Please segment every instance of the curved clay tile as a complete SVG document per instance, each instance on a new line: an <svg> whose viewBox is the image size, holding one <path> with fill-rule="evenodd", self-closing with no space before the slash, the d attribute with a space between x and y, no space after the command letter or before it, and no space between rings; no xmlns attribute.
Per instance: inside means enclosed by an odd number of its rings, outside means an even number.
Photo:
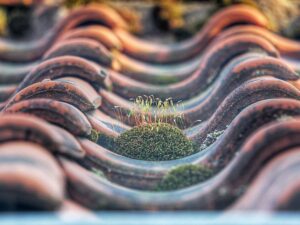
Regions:
<svg viewBox="0 0 300 225"><path fill-rule="evenodd" d="M109 75L113 85L113 92L127 99L134 98L141 95L150 95L154 93L156 89L161 89L166 86L149 84L147 83L132 79L112 70L109 70ZM234 66L245 61L249 59L261 59L267 56L257 53L246 53L231 60L220 72L211 86L205 89L212 89L216 82L220 76L225 76L224 73L229 73L228 70ZM205 95L201 92L195 96L201 95ZM156 96L159 97L159 96L156 92ZM209 92L207 90L202 92ZM184 102L189 101L185 100ZM225 75L228 76L230 75Z"/></svg>
<svg viewBox="0 0 300 225"><path fill-rule="evenodd" d="M261 168L269 160L286 149L300 144L299 138L300 128L300 124L299 119L274 123L264 127L252 135L240 149L240 152L229 165L215 176L207 181L190 187L174 191L162 192L153 192L137 190L126 188L108 181L105 177L99 176L90 172L77 164L67 160L62 160L63 167L69 181L69 192L75 200L92 209L100 209L105 207L107 209L120 209L143 210L200 209L208 210L211 209L222 209L226 207L242 194L244 187L250 183Z"/></svg>
<svg viewBox="0 0 300 225"><path fill-rule="evenodd" d="M96 42L96 41L85 38L78 38L76 39L67 40L59 41L59 42L55 44L44 54L43 59L44 60L49 60L49 59L58 57L63 56L76 56L89 60L94 61L94 62L104 66L110 66L112 62L112 57L109 51L100 43Z"/></svg>
<svg viewBox="0 0 300 225"><path fill-rule="evenodd" d="M226 38L230 36L237 35L243 33L255 34L264 38L271 42L278 50L282 55L298 58L300 57L300 42L295 40L286 38L279 35L261 27L250 25L242 25L240 26L236 26L228 29L219 34L213 41L213 42L217 42L222 39Z"/></svg>
<svg viewBox="0 0 300 225"><path fill-rule="evenodd" d="M95 24L100 23L112 28L116 28L127 29L127 25L125 21L110 7L101 5L101 7L81 7L72 11L68 15L63 18L60 18L60 20L40 38L36 40L24 41L16 41L4 39L0 39L0 60L11 62L28 62L36 60L40 58L43 54L53 43L58 37L69 30L73 29L83 24L91 21L95 23Z"/></svg>
<svg viewBox="0 0 300 225"><path fill-rule="evenodd" d="M110 67L112 63L112 58L111 54L102 44L90 39L84 38L73 39L61 41L54 45L43 55L42 59L28 63L14 63L0 62L0 70L1 68L0 81L7 83L18 83L22 81L28 73L36 67L41 63L46 60L61 56L75 56L90 60L95 62L102 66L106 66Z"/></svg>
<svg viewBox="0 0 300 225"><path fill-rule="evenodd" d="M267 164L247 189L246 193L237 200L229 209L229 211L256 211L293 210L299 210L299 196L300 188L299 184L300 156L300 147L288 149L286 151L275 158Z"/></svg>
<svg viewBox="0 0 300 225"><path fill-rule="evenodd" d="M284 81L268 77L262 77L262 78L250 80L242 84L225 97L223 101L211 113L204 114L206 113L201 114L205 110L199 107L191 108L192 113L187 110L178 112L182 112L183 120L187 128L184 131L189 138L195 139L204 130L208 131L205 133L207 134L216 130L223 130L238 114L244 108L258 101L286 97L293 99L299 99L299 90L292 85ZM133 121L128 120L128 114L122 115L122 110L117 109L111 104L107 105L106 96L104 96L104 102L100 109L93 112L87 116L93 125L93 128L110 136L117 136L124 131L131 128L123 123L128 122L134 125ZM115 104L122 108L129 110L130 108L130 104L126 105L115 102ZM199 125L194 122L201 120ZM117 119L121 119L122 123L115 120ZM110 99L114 96L109 95ZM116 117L116 119L112 119L112 117ZM108 114L104 114L105 111Z"/></svg>
<svg viewBox="0 0 300 225"><path fill-rule="evenodd" d="M91 132L91 126L85 115L79 110L73 106L67 103L56 101L57 100L38 98L33 99L25 100L16 103L12 105L4 110L5 113L16 113L18 112L31 114L41 118L49 122L53 123L62 127L69 131L71 133L77 136L83 136L87 137Z"/></svg>
<svg viewBox="0 0 300 225"><path fill-rule="evenodd" d="M113 63L117 62L119 68L118 69L121 74L114 73L116 90L118 90L118 80L122 86L128 81L130 91L130 86L136 86L137 91L140 90L139 83L134 81L130 82L130 79L122 78L123 74L143 82L161 84L158 86L153 86L148 89L148 91L158 95L166 95L161 87L162 84L174 83L182 81L192 75L199 72L199 67L203 66L201 62L205 56L211 54L215 46L213 45L207 49L203 56L197 57L190 61L181 64L169 65L155 65L147 64L131 59L128 57L119 53L113 55L113 62L109 53L103 47L101 43L96 44L96 41L84 39L78 39L72 40L73 39L59 42L47 52L44 58L47 59L57 56L69 55L78 56L94 61L102 65L110 66ZM222 61L217 65L211 65L211 63L219 62L217 56L221 57L222 49L220 49L214 53L206 63L208 68L212 67L218 70L221 65ZM9 65L3 65L5 71L2 80L10 74L11 74L15 77L19 77L29 69L28 65L25 65L24 71L20 65L18 65L21 74L12 73ZM223 48L226 48L226 43L228 44L225 38L219 41L224 43ZM203 71L207 76L212 72ZM243 35L236 35L242 39ZM224 60L229 60L223 55ZM259 40L256 40L257 44L259 45ZM172 85L165 87L172 88ZM232 39L230 35L227 39ZM216 43L216 45L221 45L221 43ZM250 49L256 47L249 46ZM208 77L207 80L214 79ZM208 84L209 84L209 81L204 81ZM34 61L33 66L37 63ZM236 47L230 47L234 49ZM267 51L269 50L265 49L263 50ZM160 94L159 91L163 92Z"/></svg>
<svg viewBox="0 0 300 225"><path fill-rule="evenodd" d="M122 51L122 44L118 38L116 36L112 30L104 26L98 25L88 25L90 26L76 28L64 33L61 37L59 37L57 41L74 39L83 38L91 39L98 42L99 43L103 44L107 49L112 50L117 50Z"/></svg>
<svg viewBox="0 0 300 225"><path fill-rule="evenodd" d="M203 55L196 56L190 60L179 62L175 64L154 64L141 61L142 60L135 59L120 52L114 50L113 55L113 60L112 69L120 74L135 80L150 84L162 85L175 83L183 80L187 78L193 74L198 67L201 62ZM209 49L210 47L206 48Z"/></svg>
<svg viewBox="0 0 300 225"><path fill-rule="evenodd" d="M286 99L275 99L260 101L246 108L235 117L223 134L216 142L209 146L204 150L181 159L166 161L154 162L131 159L114 153L112 149L108 150L89 141L83 141L82 144L86 152L86 159L93 163L94 167L104 168L109 171L107 175L116 182L119 182L126 186L131 186L141 188L152 187L157 182L169 171L176 166L183 165L189 163L210 166L213 170L218 171L228 164L243 142L248 138L250 134L255 133L257 129L265 124L273 121L277 121L280 116L288 116L299 115L300 111L300 104L298 100ZM206 135L206 129L210 129L213 124L208 123L206 127L199 132L197 136ZM201 142L197 144L200 149ZM120 179L121 176L125 179Z"/></svg>
<svg viewBox="0 0 300 225"><path fill-rule="evenodd" d="M45 80L30 85L21 90L13 96L6 102L6 107L12 106L11 105L23 100L37 98L45 98L54 99L71 104L83 112L89 111L98 108L101 103L101 98L93 88L90 84L80 79L71 77L64 77L53 81L49 80Z"/></svg>
<svg viewBox="0 0 300 225"><path fill-rule="evenodd" d="M14 140L22 140L31 141L42 145L53 152L53 153L57 153L70 156L71 157L80 158L84 156L84 151L78 142L71 134L64 130L58 127L51 125L37 117L31 116L27 114L2 114L0 118L0 131L1 133L0 138L0 142L4 142Z"/></svg>
<svg viewBox="0 0 300 225"><path fill-rule="evenodd" d="M86 18L80 14L92 17L93 13L92 11L90 16L87 13L91 8L90 6L89 9L79 9L69 15L67 19L63 19L64 23L58 23L49 34L45 35L41 40L37 40L33 43L12 43L3 41L2 48L4 52L0 54L3 60L14 61L23 61L27 58L32 59L31 61L38 59L52 45L50 45L56 37L61 33L63 33L79 24L80 19ZM117 54L116 60L119 61L121 68L123 68L122 72L131 76L138 78L145 75L146 79L150 74L149 82L173 82L178 81L191 74L197 67L198 63L200 60L200 56L196 57L190 61L178 66L157 66L144 64L141 62L131 59L124 55ZM240 6L235 9L227 9L224 15L233 11L239 14L241 10L246 12L254 10L244 6ZM178 78L174 79L174 70L177 75ZM92 8L94 10L98 10L98 8ZM176 55L183 55L181 54L173 54ZM195 49L194 46L191 50ZM246 20L247 16L244 16Z"/></svg>
<svg viewBox="0 0 300 225"><path fill-rule="evenodd" d="M24 79L17 88L16 93L31 84L47 79L56 79L70 76L79 78L89 82L95 89L108 86L108 77L106 71L100 67L94 64L87 60L83 59L79 57L71 56L60 56L62 57L57 57L43 62L33 69Z"/></svg>
<svg viewBox="0 0 300 225"><path fill-rule="evenodd" d="M287 97L299 99L299 92L297 88L285 81L270 77L262 77L253 79L241 84L235 89L221 100L217 106L209 102L206 104L193 105L189 108L186 108L180 109L180 104L178 113L182 113L183 119L187 127L194 125L198 121L204 121L210 118L213 114L215 112L219 110L224 111L231 110L232 116L235 116L237 112L250 104L260 100L281 97ZM102 103L99 109L111 117L119 119L124 123L133 126L135 125L135 121L132 117L128 117L128 113L130 112L130 108L133 107L133 103L125 100L111 93L101 89L100 94L102 97ZM208 106L212 106L208 112L205 112ZM115 106L118 106L120 110L116 110ZM160 113L158 116L162 116Z"/></svg>
<svg viewBox="0 0 300 225"><path fill-rule="evenodd" d="M39 210L53 210L58 208L62 204L65 193L65 182L64 175L59 165L52 155L43 147L33 143L21 141L13 141L0 144L0 158L1 162L0 167L0 195L1 209L4 210L32 209Z"/></svg>
<svg viewBox="0 0 300 225"><path fill-rule="evenodd" d="M190 99L181 102L181 110L187 110L196 106L201 107L208 103L217 105L226 95L240 84L246 80L249 79L265 75L272 76L285 80L289 80L293 81L298 79L299 77L293 69L281 60L261 55L249 53L236 58L226 65L218 75L218 76L212 84L207 90L194 96ZM164 87L154 86L129 79L110 70L109 75L114 87L114 92L127 99L134 98L141 95L152 95L155 89L162 89ZM159 95L154 95L157 97L162 97ZM215 101L209 101L209 99L213 100ZM188 89L184 91L188 92Z"/></svg>
<svg viewBox="0 0 300 225"><path fill-rule="evenodd" d="M228 7L214 15L202 29L192 38L182 42L171 45L155 44L135 37L128 32L122 29L115 29L114 31L121 41L125 52L139 59L151 62L163 63L178 62L194 56L203 50L211 40L225 28L236 23L246 23L264 27L268 27L268 21L261 13L254 8L243 5L235 5L237 6Z"/></svg>
<svg viewBox="0 0 300 225"><path fill-rule="evenodd" d="M77 40L70 40L60 41L50 49L44 58L66 55L82 56L84 58L90 59L97 62L102 65L110 66L111 62L114 69L116 63L119 71L127 76L134 78L140 81L156 84L165 84L178 82L192 75L194 71L198 68L200 63L204 56L198 56L189 61L173 65L159 65L147 64L133 59L117 52L113 54L113 63L109 53L103 48L102 43L96 43L96 41L83 39ZM4 79L9 75L17 78L13 79L18 79L28 72L31 67L27 64L17 64L18 70L13 72L11 67L14 65L5 64L1 65L4 71L3 78ZM214 45L210 45L203 54L210 52L209 49L214 49ZM32 62L32 67L36 65L36 62ZM221 42L227 43L223 38ZM152 90L154 93L158 90ZM207 66L211 66L209 62ZM219 66L215 66L216 70ZM230 38L230 36L226 38ZM211 59L212 63L213 59Z"/></svg>
<svg viewBox="0 0 300 225"><path fill-rule="evenodd" d="M17 210L22 209L55 210L58 216L66 216L71 210L80 216L82 212L93 218L91 210L99 209L144 210L248 210L254 209L274 211L299 209L299 183L298 179L300 135L300 107L299 76L296 72L300 67L298 42L283 38L266 30L269 22L255 9L247 6L237 5L220 10L192 38L172 44L157 44L148 39L137 38L128 32L129 26L114 9L102 4L78 8L59 16L52 26L39 39L35 33L30 40L13 40L8 37L0 39L0 161L0 205L5 209ZM177 105L175 112L182 114L185 124L181 128L184 134L195 145L196 153L174 160L158 161L136 160L116 153L113 145L105 145L100 141L96 143L89 140L98 135L113 139L137 124L128 114L133 105L132 98L144 95L153 95L162 99L172 98ZM173 168L188 164L204 167L213 175L208 179L188 187L169 191L158 191L157 186ZM156 118L169 116L174 110L156 114ZM215 132L220 132L220 136L210 139Z"/></svg>
<svg viewBox="0 0 300 225"><path fill-rule="evenodd" d="M205 90L213 82L224 67L229 61L238 56L250 52L261 53L263 52L271 56L277 57L278 55L277 51L269 42L262 38L252 35L239 35L227 39L218 43L210 48L204 53L201 61L196 71L192 75L185 79L176 83L162 86L155 86L149 87L149 91L154 95L161 98L167 98L171 96L175 100L184 100L189 98Z"/></svg>

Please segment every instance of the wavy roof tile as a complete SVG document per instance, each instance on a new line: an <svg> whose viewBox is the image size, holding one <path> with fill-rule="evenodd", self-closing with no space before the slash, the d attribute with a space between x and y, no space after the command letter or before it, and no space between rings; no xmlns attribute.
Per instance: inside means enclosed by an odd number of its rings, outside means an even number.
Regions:
<svg viewBox="0 0 300 225"><path fill-rule="evenodd" d="M3 210L47 210L61 213L73 211L90 214L92 210L223 210L227 212L235 210L266 210L271 211L300 209L299 192L300 100L298 67L300 43L277 35L268 30L268 22L262 14L253 8L242 5L231 6L216 12L194 36L182 42L170 44L158 44L134 35L129 30L125 19L109 6L95 5L79 8L59 17L47 32L33 40L19 41L4 37L0 39L0 99L1 103L0 130L0 202ZM138 124L136 118L144 115L141 108L137 109L133 117L129 114L136 105L131 100L146 95L161 99L172 98L175 104L161 112L151 103L147 112L154 121L165 121L174 112L182 114L182 132L195 145L195 153L175 160L153 161L137 159L117 154L115 139ZM187 164L197 165L210 171L211 176L205 180L184 188L162 191L155 189L174 168ZM192 179L195 174L191 173L181 179Z"/></svg>

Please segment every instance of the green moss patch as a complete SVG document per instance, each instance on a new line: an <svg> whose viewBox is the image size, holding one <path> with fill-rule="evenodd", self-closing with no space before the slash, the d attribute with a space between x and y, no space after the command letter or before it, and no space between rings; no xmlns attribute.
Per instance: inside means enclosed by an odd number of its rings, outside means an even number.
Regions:
<svg viewBox="0 0 300 225"><path fill-rule="evenodd" d="M183 133L180 129L176 127L166 123L153 123L151 124L141 125L133 128L121 134L116 140L115 147L114 151L121 155L136 159L152 161L156 161L171 160L181 158L193 154L195 151L193 144Z"/></svg>
<svg viewBox="0 0 300 225"><path fill-rule="evenodd" d="M154 190L161 191L166 191L179 189L191 186L204 181L213 176L213 171L210 169L206 167L197 165L184 165L176 168L172 170L167 174L165 176L162 180L157 186L158 187Z"/></svg>

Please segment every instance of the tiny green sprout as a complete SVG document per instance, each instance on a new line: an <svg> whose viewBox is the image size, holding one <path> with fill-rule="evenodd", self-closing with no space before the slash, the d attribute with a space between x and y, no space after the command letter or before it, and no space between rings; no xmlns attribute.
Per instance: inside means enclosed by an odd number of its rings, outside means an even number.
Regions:
<svg viewBox="0 0 300 225"><path fill-rule="evenodd" d="M213 176L213 170L205 166L200 165L196 165L186 164L188 165L183 165L175 168L165 175L162 180L158 184L156 188L154 189L157 191L167 191L180 189L194 185L201 182L205 181Z"/></svg>
<svg viewBox="0 0 300 225"><path fill-rule="evenodd" d="M176 127L166 123L153 123L151 124L146 124L134 127L131 129L123 133L116 139L114 151L119 154L128 157L135 159L151 161L156 161L171 160L181 158L195 153L195 149L193 144L183 133L180 129Z"/></svg>

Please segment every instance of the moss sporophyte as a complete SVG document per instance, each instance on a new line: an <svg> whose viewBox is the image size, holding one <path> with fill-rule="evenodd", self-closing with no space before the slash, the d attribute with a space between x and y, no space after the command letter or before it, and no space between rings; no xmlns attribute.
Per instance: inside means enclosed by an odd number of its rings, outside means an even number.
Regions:
<svg viewBox="0 0 300 225"><path fill-rule="evenodd" d="M183 114L178 111L181 107L180 103L174 104L173 99L169 98L162 100L151 95L152 96L139 96L132 100L133 104L131 109L127 114L128 118L133 121L136 126L147 124L156 123L169 123L174 125L178 127L183 127L184 123Z"/></svg>
<svg viewBox="0 0 300 225"><path fill-rule="evenodd" d="M187 164L189 165L183 165L175 168L165 175L164 177L154 190L159 191L166 191L179 189L191 186L204 181L208 179L213 176L213 170L207 167L199 165L191 165Z"/></svg>

